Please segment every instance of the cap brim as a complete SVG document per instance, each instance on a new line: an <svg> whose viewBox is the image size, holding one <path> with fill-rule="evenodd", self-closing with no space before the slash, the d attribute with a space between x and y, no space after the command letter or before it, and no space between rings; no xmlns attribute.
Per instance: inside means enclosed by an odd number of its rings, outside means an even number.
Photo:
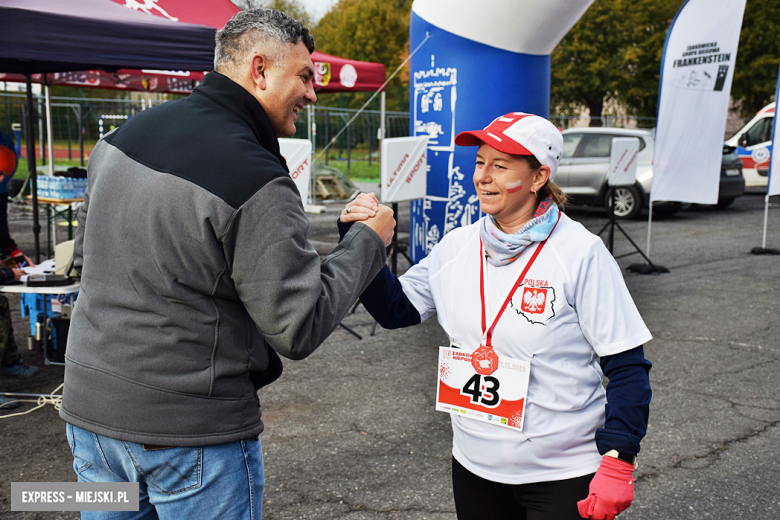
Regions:
<svg viewBox="0 0 780 520"><path fill-rule="evenodd" d="M497 136L485 130L476 130L474 131L465 131L458 134L455 138L455 144L459 146L479 146L486 144L503 153L515 155L534 155L529 150L507 136Z"/></svg>

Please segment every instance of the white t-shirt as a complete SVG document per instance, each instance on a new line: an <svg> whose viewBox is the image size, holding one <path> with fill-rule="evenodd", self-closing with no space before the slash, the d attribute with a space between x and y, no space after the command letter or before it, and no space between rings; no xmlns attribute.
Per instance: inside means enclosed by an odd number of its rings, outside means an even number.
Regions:
<svg viewBox="0 0 780 520"><path fill-rule="evenodd" d="M560 221L493 330L492 343L498 356L530 361L531 369L523 433L452 414L453 456L469 471L488 480L510 484L520 484L568 479L596 472L601 460L594 441L595 431L604 425L606 397L598 357L615 354L637 347L652 339L626 287L619 267L600 239L562 213ZM479 347L482 339L480 285L480 261L485 259L479 244L480 222L449 232L429 255L400 278L404 292L424 320L436 313L440 323L453 345L470 352ZM515 262L500 268L484 263L486 320L489 327L538 244L528 247Z"/></svg>

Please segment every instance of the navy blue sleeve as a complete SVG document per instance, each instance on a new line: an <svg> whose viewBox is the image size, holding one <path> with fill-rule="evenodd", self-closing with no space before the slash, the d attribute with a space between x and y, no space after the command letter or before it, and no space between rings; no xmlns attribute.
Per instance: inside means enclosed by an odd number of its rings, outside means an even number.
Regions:
<svg viewBox="0 0 780 520"><path fill-rule="evenodd" d="M643 345L615 355L602 357L600 363L603 373L609 380L606 390L607 397L605 427L598 430L595 435L598 451L603 454L612 449L624 454L635 455L639 453L641 439L646 435L649 413L649 406L652 395L649 379L649 374L652 364L644 358Z"/></svg>
<svg viewBox="0 0 780 520"><path fill-rule="evenodd" d="M339 235L339 242L342 240L347 233L351 227L353 223L344 223L339 219L337 220L337 224Z"/></svg>
<svg viewBox="0 0 780 520"><path fill-rule="evenodd" d="M421 323L421 317L419 313L403 292L403 288L397 277L390 270L386 264L374 279L360 296L361 302L375 320L385 329L393 329L407 327ZM351 223L344 223L338 220L338 225L340 240L344 237L351 227Z"/></svg>

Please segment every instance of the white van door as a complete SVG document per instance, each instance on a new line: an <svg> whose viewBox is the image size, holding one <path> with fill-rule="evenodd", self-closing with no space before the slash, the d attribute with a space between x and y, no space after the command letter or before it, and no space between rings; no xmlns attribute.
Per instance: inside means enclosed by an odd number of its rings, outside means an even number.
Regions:
<svg viewBox="0 0 780 520"><path fill-rule="evenodd" d="M743 164L743 173L747 187L758 187L767 186L769 163L772 148L772 129L774 117L774 113L765 113L755 118L728 140L727 144L738 147L736 152Z"/></svg>

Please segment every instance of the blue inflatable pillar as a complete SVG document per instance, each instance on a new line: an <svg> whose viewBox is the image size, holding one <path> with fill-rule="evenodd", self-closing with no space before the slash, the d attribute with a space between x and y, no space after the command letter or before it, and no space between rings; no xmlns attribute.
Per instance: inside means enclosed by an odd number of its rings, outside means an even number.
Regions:
<svg viewBox="0 0 780 520"><path fill-rule="evenodd" d="M415 49L428 38L410 61L410 136L429 136L427 197L411 203L410 256L415 263L422 260L447 231L476 222L482 216L472 179L476 148L455 147L454 138L458 132L483 128L499 116L516 110L549 117L550 83L550 54L555 46L594 0L483 0L477 3L467 0L414 0L410 24L410 49Z"/></svg>

